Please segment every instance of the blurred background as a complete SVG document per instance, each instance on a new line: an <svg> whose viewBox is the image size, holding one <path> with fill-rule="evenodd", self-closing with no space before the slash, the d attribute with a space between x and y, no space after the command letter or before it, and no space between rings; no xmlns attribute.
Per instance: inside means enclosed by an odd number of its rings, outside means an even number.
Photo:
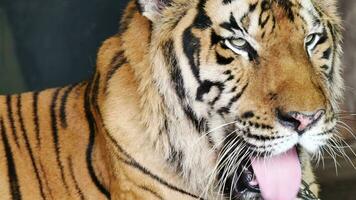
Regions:
<svg viewBox="0 0 356 200"><path fill-rule="evenodd" d="M39 90L50 87L62 86L89 78L95 66L96 52L104 40L117 32L119 19L128 0L86 0L84 4L82 0L0 0L0 94L17 93L32 90ZM356 140L349 131L356 130L356 117L350 114L356 113L356 58L356 0L339 0L340 11L344 20L344 48L345 54L343 59L344 63L346 85L345 102L342 110L347 114L342 119L350 128L340 128L344 133L346 140L352 148L356 149ZM322 199L329 200L356 200L356 172L348 160L341 158L337 159L339 166L336 174L334 160L326 155L325 163L319 166L318 171L323 190ZM351 149L345 148L350 160L356 164L356 155L352 153Z"/></svg>

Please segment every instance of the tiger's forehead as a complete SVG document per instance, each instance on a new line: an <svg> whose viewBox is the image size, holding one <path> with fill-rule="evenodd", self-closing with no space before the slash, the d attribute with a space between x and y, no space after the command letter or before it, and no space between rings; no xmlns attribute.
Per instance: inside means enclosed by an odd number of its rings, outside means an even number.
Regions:
<svg viewBox="0 0 356 200"><path fill-rule="evenodd" d="M319 20L320 14L312 1L313 0L206 0L205 9L207 14L211 20L213 25L218 26L223 23L231 23L232 19L243 29L250 34L254 35L258 33L263 29L269 27L268 25L274 26L279 22L286 19L291 24L301 26L300 28L307 32L311 31L315 27Z"/></svg>

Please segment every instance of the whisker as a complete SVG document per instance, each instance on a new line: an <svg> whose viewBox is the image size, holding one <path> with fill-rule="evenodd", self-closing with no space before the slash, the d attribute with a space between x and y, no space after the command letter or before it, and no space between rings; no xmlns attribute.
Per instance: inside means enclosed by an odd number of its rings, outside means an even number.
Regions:
<svg viewBox="0 0 356 200"><path fill-rule="evenodd" d="M239 141L238 137L235 138L227 143L222 147L222 151L219 156L219 159L218 159L214 168L210 174L208 176L208 182L207 186L203 191L201 195L208 194L209 188L212 186L214 178L215 178L218 171L220 171L219 166L221 165L222 159L224 159L227 154L228 153L230 152L236 142Z"/></svg>
<svg viewBox="0 0 356 200"><path fill-rule="evenodd" d="M336 175L338 175L338 167L340 167L340 165L338 161L337 160L337 155L336 155L334 150L331 148L329 147L331 146L326 145L325 148L329 155L330 155L334 162L335 170Z"/></svg>
<svg viewBox="0 0 356 200"><path fill-rule="evenodd" d="M341 121L337 122L341 124L337 124L337 126L343 128L344 129L353 136L353 137L356 141L356 137L351 127L349 126L345 123Z"/></svg>
<svg viewBox="0 0 356 200"><path fill-rule="evenodd" d="M349 149L356 158L356 155L354 151L346 141L340 136L337 134L341 134L337 131L329 141L327 145L337 156L344 158L345 161L349 162L354 169L356 169L355 166L354 162L351 159L347 154L345 151L345 149Z"/></svg>
<svg viewBox="0 0 356 200"><path fill-rule="evenodd" d="M196 142L197 143L192 144L194 145L198 144L201 140L205 138L205 136L206 136L213 132L223 128L229 125L234 124L238 121L232 121L234 122L227 123L214 128L205 133L204 133L200 136Z"/></svg>
<svg viewBox="0 0 356 200"><path fill-rule="evenodd" d="M356 118L341 118L340 116L340 119L344 121L348 121L355 122L356 120Z"/></svg>
<svg viewBox="0 0 356 200"><path fill-rule="evenodd" d="M219 142L217 143L212 147L211 148L207 153L209 154L214 152L218 147L219 146L229 138L230 136L238 131L238 130L239 129L235 130L230 133L226 136Z"/></svg>
<svg viewBox="0 0 356 200"><path fill-rule="evenodd" d="M349 150L356 159L356 154L352 147L342 138L338 136L339 141L344 144L346 145L347 149L349 149ZM356 168L356 167L352 160L351 159L346 153L344 149L341 150L344 152L343 156L344 154L344 158L346 158L350 163L355 170Z"/></svg>

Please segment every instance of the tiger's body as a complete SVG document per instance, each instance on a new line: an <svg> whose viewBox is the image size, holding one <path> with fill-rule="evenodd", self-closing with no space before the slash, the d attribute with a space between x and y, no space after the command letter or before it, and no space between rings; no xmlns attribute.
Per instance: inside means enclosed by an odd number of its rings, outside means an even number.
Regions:
<svg viewBox="0 0 356 200"><path fill-rule="evenodd" d="M102 156L94 156L99 149L94 150L93 145L94 138L91 134L85 112L87 108L84 107L85 83L74 87L68 87L49 90L37 93L29 93L12 96L1 97L1 116L0 120L1 128L1 175L1 199L88 199L89 196L95 199L103 198L103 194L98 190L90 176L94 171L95 162L100 162ZM87 154L91 155L87 161ZM99 175L104 178L104 173Z"/></svg>
<svg viewBox="0 0 356 200"><path fill-rule="evenodd" d="M194 0L154 1L145 0L129 3L121 24L121 30L119 34L107 40L99 50L96 71L92 80L75 85L38 92L0 97L0 199L116 199L120 200L169 199L247 199L260 198L259 194L249 191L240 195L234 189L240 182L233 179L224 165L220 170L224 173L216 172L216 165L226 158L229 165L249 167L241 161L245 156L225 149L227 147L248 152L251 148L256 150L248 156L276 155L298 144L299 157L302 167L302 179L311 185L311 190L317 195L318 189L310 164L309 152L317 151L318 145L325 144L336 121L335 114L342 89L339 65L340 48L339 19L335 13L335 5L329 1L291 0L286 3L275 1L244 0L243 6L236 1L218 0ZM287 146L275 143L276 148L268 149L267 140L280 140L293 124L285 114L278 116L281 108L282 112L297 111L307 112L322 109L323 113L317 115L325 125L303 126L302 120L296 128L301 139ZM319 19L312 19L325 25L324 34L307 53L298 41L303 40L297 33L295 38L291 38L290 32L306 31L309 18L305 18L308 12L297 12L307 6L312 13L311 5L315 5ZM227 33L217 28L222 27L230 32L239 28L230 9L229 5L238 7L237 12L246 12L241 22L246 30L257 38L247 49L231 48L231 44L246 44L244 40L222 43ZM243 143L231 144L225 141L235 132L246 136ZM274 120L279 117L280 123L289 128L281 130ZM223 11L227 13L226 22L216 25L223 15ZM263 53L263 48L270 48L271 53ZM241 160L231 161L230 154ZM323 61L312 55L322 55ZM314 138L305 136L310 131ZM215 127L228 127L225 131ZM260 139L267 147L261 147ZM228 126L235 120L236 125ZM225 184L232 188L226 190Z"/></svg>

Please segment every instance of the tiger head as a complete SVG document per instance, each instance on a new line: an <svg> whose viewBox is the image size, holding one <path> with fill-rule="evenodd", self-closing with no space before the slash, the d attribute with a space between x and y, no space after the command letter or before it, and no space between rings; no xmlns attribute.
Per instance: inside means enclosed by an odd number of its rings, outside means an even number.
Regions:
<svg viewBox="0 0 356 200"><path fill-rule="evenodd" d="M293 160L299 152L303 150L315 155L326 145L333 141L337 119L338 103L341 99L343 86L341 75L340 60L341 48L340 23L333 0L138 0L141 13L151 22L152 33L149 46L155 81L168 107L187 118L198 132L200 140L208 141L209 150L215 162L205 162L216 175L213 179L215 191L228 197L239 198L247 194L241 192L248 190L249 197L258 190L262 189L262 195L269 195L266 186L262 182L270 177L258 174L259 159L268 157L284 166L283 158L273 159L283 155ZM259 186L252 183L255 175ZM291 169L297 164L292 164Z"/></svg>

